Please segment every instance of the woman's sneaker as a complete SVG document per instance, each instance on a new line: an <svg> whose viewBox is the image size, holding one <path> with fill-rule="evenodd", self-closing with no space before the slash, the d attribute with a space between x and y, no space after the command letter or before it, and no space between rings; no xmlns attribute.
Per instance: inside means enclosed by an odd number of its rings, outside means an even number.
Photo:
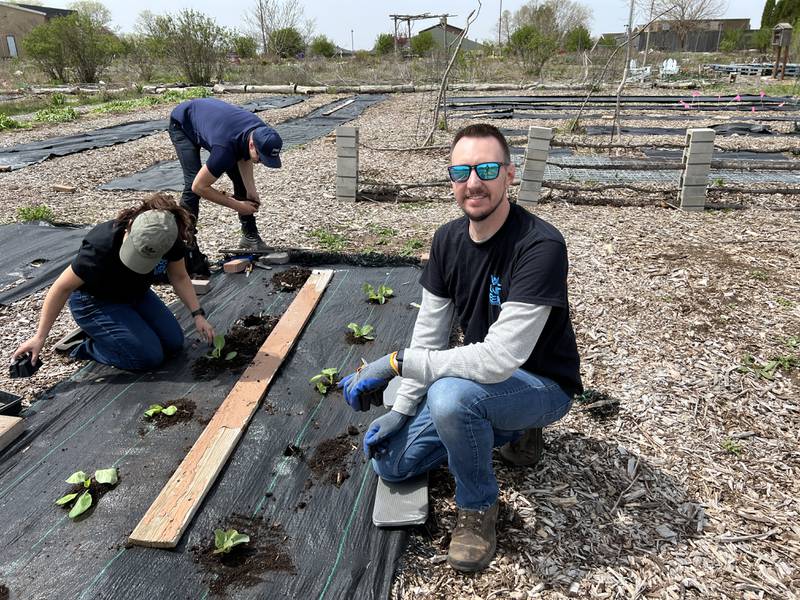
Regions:
<svg viewBox="0 0 800 600"><path fill-rule="evenodd" d="M88 336L83 330L78 327L72 330L55 344L54 349L57 352L64 353L68 353L83 342Z"/></svg>
<svg viewBox="0 0 800 600"><path fill-rule="evenodd" d="M240 239L239 245L239 249L260 252L268 252L270 249L263 241L258 233L243 233Z"/></svg>

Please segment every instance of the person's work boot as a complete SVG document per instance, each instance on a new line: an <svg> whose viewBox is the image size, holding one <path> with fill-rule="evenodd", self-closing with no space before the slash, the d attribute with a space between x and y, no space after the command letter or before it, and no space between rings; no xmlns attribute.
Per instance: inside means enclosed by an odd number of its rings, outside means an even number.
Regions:
<svg viewBox="0 0 800 600"><path fill-rule="evenodd" d="M518 466L532 466L539 462L544 450L544 443L542 429L540 428L528 429L519 439L504 445L500 448L501 457L508 463Z"/></svg>
<svg viewBox="0 0 800 600"><path fill-rule="evenodd" d="M498 501L484 511L474 511L459 509L456 527L452 534L448 552L448 562L452 568L464 572L473 572L485 569L491 561L495 553L496 547L496 526L498 511Z"/></svg>
<svg viewBox="0 0 800 600"><path fill-rule="evenodd" d="M258 233L249 233L243 232L239 244L239 249L260 252L267 252L270 250L263 241Z"/></svg>

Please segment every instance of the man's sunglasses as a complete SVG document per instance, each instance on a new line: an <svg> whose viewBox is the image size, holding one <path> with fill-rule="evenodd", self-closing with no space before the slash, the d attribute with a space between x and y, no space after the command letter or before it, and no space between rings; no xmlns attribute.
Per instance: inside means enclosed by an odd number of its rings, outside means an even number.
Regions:
<svg viewBox="0 0 800 600"><path fill-rule="evenodd" d="M496 179L499 175L501 167L510 163L490 162L486 162L475 165L456 165L448 167L449 176L452 182L459 183L466 182L469 178L473 168L480 180L487 181Z"/></svg>

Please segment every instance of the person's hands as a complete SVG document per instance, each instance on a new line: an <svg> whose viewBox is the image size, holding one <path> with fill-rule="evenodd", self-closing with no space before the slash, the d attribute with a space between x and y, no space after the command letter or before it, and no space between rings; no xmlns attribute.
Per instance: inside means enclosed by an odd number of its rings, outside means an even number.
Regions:
<svg viewBox="0 0 800 600"><path fill-rule="evenodd" d="M45 340L38 337L38 336L34 336L21 344L17 349L12 356L12 362L18 357L27 352L30 352L31 356L31 363L34 364L37 362Z"/></svg>
<svg viewBox="0 0 800 600"><path fill-rule="evenodd" d="M256 200L247 199L249 200L237 200L234 208L240 215L249 216L254 214L258 211L260 203Z"/></svg>
<svg viewBox="0 0 800 600"><path fill-rule="evenodd" d="M370 363L365 363L356 372L344 377L337 386L342 389L346 402L356 411L368 411L371 404L378 405L382 403L382 394L391 379L400 374L400 367L397 361L397 351Z"/></svg>
<svg viewBox="0 0 800 600"><path fill-rule="evenodd" d="M389 438L397 433L405 424L409 417L401 413L392 410L376 419L371 423L364 438L363 447L364 453L367 459L371 459L376 454L380 454L385 451L385 445Z"/></svg>
<svg viewBox="0 0 800 600"><path fill-rule="evenodd" d="M195 318L195 326L198 333L205 341L211 343L213 340L215 333L213 328L203 315L197 315Z"/></svg>

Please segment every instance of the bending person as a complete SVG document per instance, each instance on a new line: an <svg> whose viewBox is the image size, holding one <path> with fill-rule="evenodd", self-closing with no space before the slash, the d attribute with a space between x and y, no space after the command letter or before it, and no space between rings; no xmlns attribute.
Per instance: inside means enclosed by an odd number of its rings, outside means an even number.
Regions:
<svg viewBox="0 0 800 600"><path fill-rule="evenodd" d="M199 202L201 197L212 202L235 210L239 215L242 236L239 242L239 249L262 251L267 249L259 234L255 216L260 204L253 173L253 164L261 163L271 168L281 168L280 152L283 141L277 132L251 112L214 98L200 98L186 101L178 105L171 113L169 133L183 171L184 183L181 203L197 220L199 213ZM195 245L190 251L188 259L190 273L206 274L208 267L204 256ZM233 198L216 189L212 186L222 174L227 174L233 185ZM201 165L200 148L211 152L205 164Z"/></svg>
<svg viewBox="0 0 800 600"><path fill-rule="evenodd" d="M495 554L499 488L492 465L492 448L501 446L500 455L516 466L534 465L542 454L542 428L562 418L570 408L573 395L582 391L576 340L570 318L567 290L567 247L558 229L507 199L515 171L504 135L491 125L470 125L456 133L451 149L451 165L448 169L456 201L465 215L440 227L434 235L429 260L420 278L423 293L410 347L380 358L341 380L346 401L357 411L381 403L381 393L394 375L403 377L392 409L372 422L364 438L364 449L376 472L386 481L402 481L446 463L456 482L457 523L448 550L448 563L460 572L485 569ZM447 349L453 315L464 330L464 346Z"/></svg>
<svg viewBox="0 0 800 600"><path fill-rule="evenodd" d="M209 342L213 339L214 331L200 305L185 267L185 243L191 242L191 219L189 214L167 195L156 194L135 207L124 210L115 219L99 224L89 231L72 263L59 276L46 295L35 336L20 345L13 358L29 352L35 364L53 324L68 300L72 316L81 329L62 341L62 345L71 346L70 356L79 359L87 359L129 370L147 370L160 366L166 358L179 352L183 348L184 335L176 318L165 304L152 290L153 270L162 258L167 260L166 272L175 292L192 315L198 333Z"/></svg>

